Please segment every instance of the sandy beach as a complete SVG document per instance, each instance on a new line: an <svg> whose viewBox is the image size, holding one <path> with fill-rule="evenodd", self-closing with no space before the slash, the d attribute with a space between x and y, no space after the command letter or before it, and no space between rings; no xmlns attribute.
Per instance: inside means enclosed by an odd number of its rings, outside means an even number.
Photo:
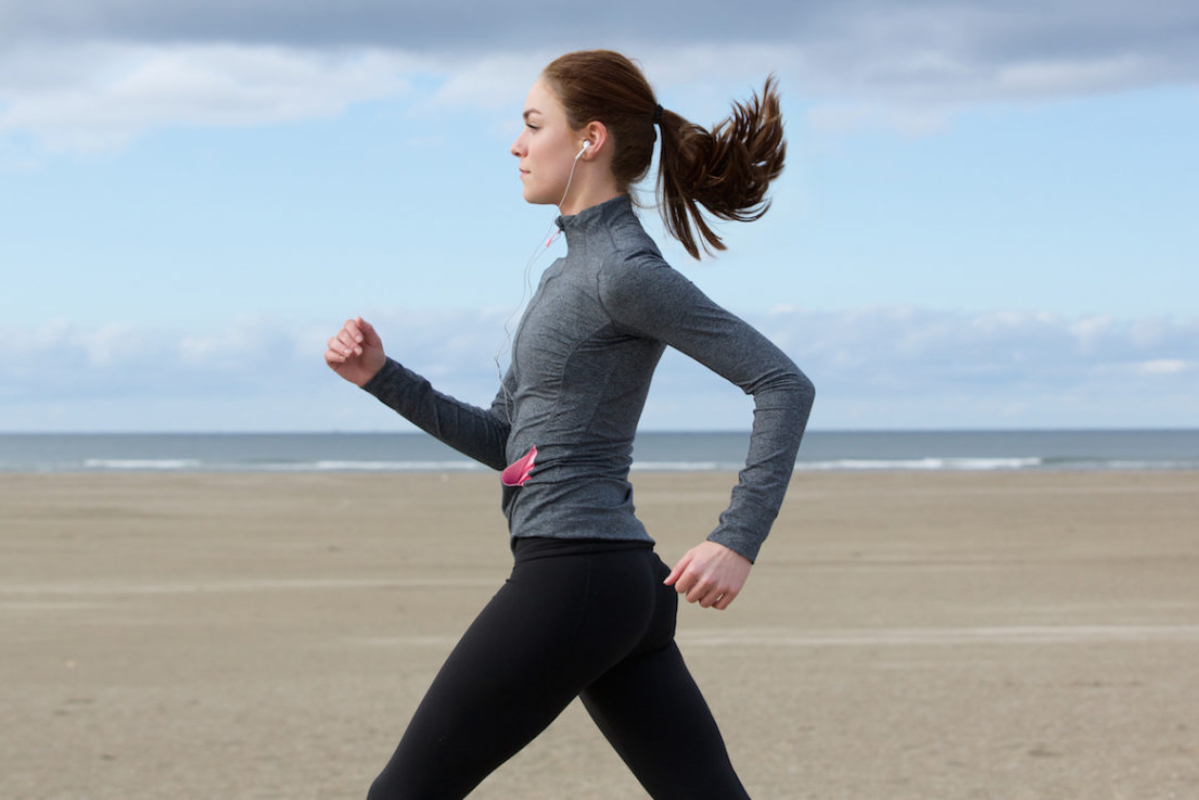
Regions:
<svg viewBox="0 0 1199 800"><path fill-rule="evenodd" d="M755 798L931 800L1070 798L1197 798L1199 790L1199 475L1190 472L928 473L796 474L788 501L743 594L726 613L687 607L680 613L679 642L717 717L747 788ZM0 797L4 800L359 798L389 756L413 708L457 637L506 576L511 560L494 476L481 474L0 474ZM645 798L576 702L545 734L484 783L473 798ZM710 530L735 477L727 474L637 473L635 500L666 561L673 561Z"/></svg>

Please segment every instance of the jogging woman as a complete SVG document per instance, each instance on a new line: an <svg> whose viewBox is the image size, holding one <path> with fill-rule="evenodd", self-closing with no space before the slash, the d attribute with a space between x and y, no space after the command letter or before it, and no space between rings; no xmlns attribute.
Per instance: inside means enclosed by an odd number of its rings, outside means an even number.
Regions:
<svg viewBox="0 0 1199 800"><path fill-rule="evenodd" d="M370 788L369 800L460 798L541 732L576 696L652 798L746 798L719 731L673 640L678 595L704 607L724 609L738 596L783 500L812 401L814 387L785 354L750 326L711 301L665 261L639 222L629 191L648 172L658 131L661 135L659 194L667 229L696 258L701 249L725 249L701 213L728 220L753 220L765 213L767 185L782 171L785 148L777 94L772 83L710 132L661 107L638 67L610 50L563 55L547 66L526 97L523 129L513 145L526 202L558 205L568 253L546 269L513 337L510 365L490 409L475 407L435 391L426 380L386 356L377 332L362 318L350 320L328 341L328 366L443 442L501 472L502 506L509 523L514 561L512 575L469 627L432 683L389 763ZM655 366L667 345L680 350L753 395L755 408L745 467L713 531L670 569L653 553L653 540L634 515L628 474L634 436Z"/></svg>

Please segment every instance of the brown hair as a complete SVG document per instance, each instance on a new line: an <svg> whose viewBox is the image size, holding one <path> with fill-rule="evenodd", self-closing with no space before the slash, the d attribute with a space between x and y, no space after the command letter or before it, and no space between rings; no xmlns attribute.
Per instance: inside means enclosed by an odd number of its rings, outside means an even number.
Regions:
<svg viewBox="0 0 1199 800"><path fill-rule="evenodd" d="M708 225L699 206L720 220L753 221L768 211L767 187L782 172L786 146L776 84L773 76L767 79L761 98L755 94L748 103L734 102L732 114L709 131L670 111L657 112L658 104L648 82L638 67L622 54L603 49L565 54L549 64L542 73L565 108L569 123L576 131L591 121L602 121L616 145L611 168L622 192L644 178L651 164L655 138L655 118L659 112L662 143L657 190L667 231L681 242L691 256L698 258L701 245L706 252L727 249L719 236ZM697 228L702 239L698 244L693 228Z"/></svg>

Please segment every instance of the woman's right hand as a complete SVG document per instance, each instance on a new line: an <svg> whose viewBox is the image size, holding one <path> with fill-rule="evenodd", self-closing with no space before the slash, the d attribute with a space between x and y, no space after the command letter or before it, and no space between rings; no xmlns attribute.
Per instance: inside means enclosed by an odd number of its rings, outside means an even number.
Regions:
<svg viewBox="0 0 1199 800"><path fill-rule="evenodd" d="M360 317L346 321L334 336L329 339L325 353L325 361L338 375L360 387L366 384L386 364L386 358L380 338L373 327Z"/></svg>

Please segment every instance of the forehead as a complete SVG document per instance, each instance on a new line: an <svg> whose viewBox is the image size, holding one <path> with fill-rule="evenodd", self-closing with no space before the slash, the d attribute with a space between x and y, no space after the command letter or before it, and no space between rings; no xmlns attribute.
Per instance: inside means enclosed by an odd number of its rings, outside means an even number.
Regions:
<svg viewBox="0 0 1199 800"><path fill-rule="evenodd" d="M543 78L539 78L531 87L526 98L524 109L524 116L536 113L545 116L557 116L564 115L564 110L555 93Z"/></svg>

